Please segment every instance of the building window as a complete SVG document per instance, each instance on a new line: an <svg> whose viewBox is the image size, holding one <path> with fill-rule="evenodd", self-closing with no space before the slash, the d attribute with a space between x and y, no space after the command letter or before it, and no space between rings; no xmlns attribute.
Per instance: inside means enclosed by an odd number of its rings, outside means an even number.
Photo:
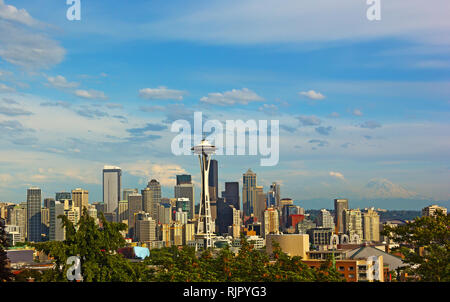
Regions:
<svg viewBox="0 0 450 302"><path fill-rule="evenodd" d="M355 267L351 266L350 268L349 266L349 271L354 271Z"/></svg>
<svg viewBox="0 0 450 302"><path fill-rule="evenodd" d="M344 271L345 269L345 267L343 266L339 266L339 271Z"/></svg>

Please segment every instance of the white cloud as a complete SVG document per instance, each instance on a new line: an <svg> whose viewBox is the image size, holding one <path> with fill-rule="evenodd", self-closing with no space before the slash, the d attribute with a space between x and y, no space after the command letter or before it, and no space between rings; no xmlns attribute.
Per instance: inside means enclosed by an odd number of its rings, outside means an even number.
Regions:
<svg viewBox="0 0 450 302"><path fill-rule="evenodd" d="M252 91L247 88L241 89L233 89L230 91L210 93L206 96L201 98L200 101L204 103L219 105L224 106L238 104L246 105L251 102L263 101L264 99Z"/></svg>
<svg viewBox="0 0 450 302"><path fill-rule="evenodd" d="M76 96L87 99L102 100L107 100L108 98L105 94L104 92L90 89L92 90L76 90L75 93Z"/></svg>
<svg viewBox="0 0 450 302"><path fill-rule="evenodd" d="M65 49L60 46L59 43L48 37L46 33L38 29L39 22L33 19L25 9L18 9L13 6L4 4L3 0L0 0L0 56L6 61L12 64L20 66L27 69L35 69L48 68L62 61L66 53Z"/></svg>
<svg viewBox="0 0 450 302"><path fill-rule="evenodd" d="M323 0L309 1L287 0L232 0L226 1L212 0L198 5L191 5L188 10L184 5L179 10L168 12L164 19L154 21L142 27L135 34L145 34L160 37L164 39L178 39L199 41L222 44L227 43L235 44L240 43L316 42L359 39L364 40L392 36L440 44L449 44L450 17L448 19L448 0L434 0L432 6L422 0L411 0L406 4L401 1L382 1L382 20L378 22L371 22L366 19L366 12L369 6L363 1L346 0L334 1Z"/></svg>
<svg viewBox="0 0 450 302"><path fill-rule="evenodd" d="M363 112L359 109L354 109L352 114L355 116L363 116Z"/></svg>
<svg viewBox="0 0 450 302"><path fill-rule="evenodd" d="M35 24L38 22L37 21L33 19L25 9L18 9L14 6L5 4L3 0L0 0L0 18L3 19L16 22L30 26Z"/></svg>
<svg viewBox="0 0 450 302"><path fill-rule="evenodd" d="M68 82L64 76L58 75L55 77L47 77L47 79L50 85L56 88L64 88L62 89L69 88L75 88L79 86L79 83L75 82Z"/></svg>
<svg viewBox="0 0 450 302"><path fill-rule="evenodd" d="M156 88L146 88L139 90L139 96L142 98L152 100L183 100L183 96L187 93L184 91L169 89L168 88L163 86L160 86Z"/></svg>
<svg viewBox="0 0 450 302"><path fill-rule="evenodd" d="M330 173L329 171L329 176L337 178L343 180L345 180L345 178L343 174L339 172L337 172L331 171Z"/></svg>
<svg viewBox="0 0 450 302"><path fill-rule="evenodd" d="M313 100L320 100L325 99L325 96L319 92L317 92L313 90L310 90L306 92L299 92L299 95L307 97Z"/></svg>

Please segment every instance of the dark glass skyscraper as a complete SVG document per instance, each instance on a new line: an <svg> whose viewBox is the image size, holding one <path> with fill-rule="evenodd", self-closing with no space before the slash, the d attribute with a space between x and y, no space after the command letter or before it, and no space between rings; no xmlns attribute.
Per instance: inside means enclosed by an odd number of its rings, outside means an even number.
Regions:
<svg viewBox="0 0 450 302"><path fill-rule="evenodd" d="M218 164L217 160L215 160L211 159L209 172L208 183L210 195L210 200L212 201L216 201L218 197Z"/></svg>
<svg viewBox="0 0 450 302"><path fill-rule="evenodd" d="M240 203L239 186L239 182L226 182L225 185L225 191L222 192L222 197L225 198L227 203L234 206L235 209L240 210Z"/></svg>
<svg viewBox="0 0 450 302"><path fill-rule="evenodd" d="M37 187L32 187L27 190L27 217L28 223L27 227L28 241L33 242L40 242L41 240L41 189Z"/></svg>

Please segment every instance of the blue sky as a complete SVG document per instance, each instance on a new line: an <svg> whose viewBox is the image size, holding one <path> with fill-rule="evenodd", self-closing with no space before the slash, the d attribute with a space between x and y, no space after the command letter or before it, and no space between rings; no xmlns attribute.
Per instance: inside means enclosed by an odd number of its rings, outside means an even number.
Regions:
<svg viewBox="0 0 450 302"><path fill-rule="evenodd" d="M227 119L280 119L280 163L274 167L259 167L259 157L243 156L219 156L220 182L241 180L243 174L250 166L257 174L259 183L267 188L273 180L282 183L282 195L312 208L329 207L334 197L348 197L354 206L386 206L386 199L390 208L417 208L432 202L447 204L450 199L450 38L449 2L444 0L433 1L432 6L422 1L381 1L382 13L380 21L367 21L365 1L296 1L292 0L202 1L82 1L82 21L67 21L66 15L67 6L63 0L19 1L0 0L0 137L3 143L0 152L0 201L25 201L27 186L39 185L47 196L53 196L54 192L81 187L90 190L90 201L101 201L101 169L106 163L121 166L124 171L124 186L143 188L149 179L156 178L162 182L164 195L171 198L176 173L191 173L198 183L198 161L192 156L173 156L169 146L175 134L170 132L171 122L180 118L191 120L195 111L202 111L205 116L223 121Z"/></svg>

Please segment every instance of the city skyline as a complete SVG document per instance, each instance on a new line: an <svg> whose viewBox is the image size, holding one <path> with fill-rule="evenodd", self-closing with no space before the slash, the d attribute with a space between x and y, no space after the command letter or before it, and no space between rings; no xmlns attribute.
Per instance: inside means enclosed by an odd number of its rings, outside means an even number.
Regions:
<svg viewBox="0 0 450 302"><path fill-rule="evenodd" d="M0 136L3 140L0 155L0 202L26 202L26 190L32 186L41 187L43 199L57 192L82 188L89 191L90 201L102 201L101 170L105 164L123 168L122 188L144 188L148 181L155 178L161 183L163 196L171 196L177 174L192 174L198 200L200 178L197 161L191 156L173 156L169 145L175 134L170 131L170 124L177 119L192 120L195 111L201 111L207 119L280 120L280 160L276 167L259 167L259 156L215 156L219 163L219 192L223 190L225 182L238 181L242 189L242 175L249 167L258 174L258 184L267 190L272 182L280 183L283 197L290 197L306 208L327 208L334 198L347 198L352 205L399 209L419 209L433 202L450 207L450 138L449 42L450 22L441 6L449 5L443 0L436 1L434 6L415 0L407 6L389 2L383 3L383 20L375 24L365 20L366 4L347 0L330 4L320 12L313 4L285 0L277 15L270 12L271 5L257 5L255 1L218 1L173 5L152 1L135 1L132 7L125 3L111 3L107 1L83 2L82 21L71 22L66 19L67 6L61 1L48 1L46 10L38 3L21 0L16 1L0 0ZM307 26L321 21L333 28L332 32L320 26Z"/></svg>

